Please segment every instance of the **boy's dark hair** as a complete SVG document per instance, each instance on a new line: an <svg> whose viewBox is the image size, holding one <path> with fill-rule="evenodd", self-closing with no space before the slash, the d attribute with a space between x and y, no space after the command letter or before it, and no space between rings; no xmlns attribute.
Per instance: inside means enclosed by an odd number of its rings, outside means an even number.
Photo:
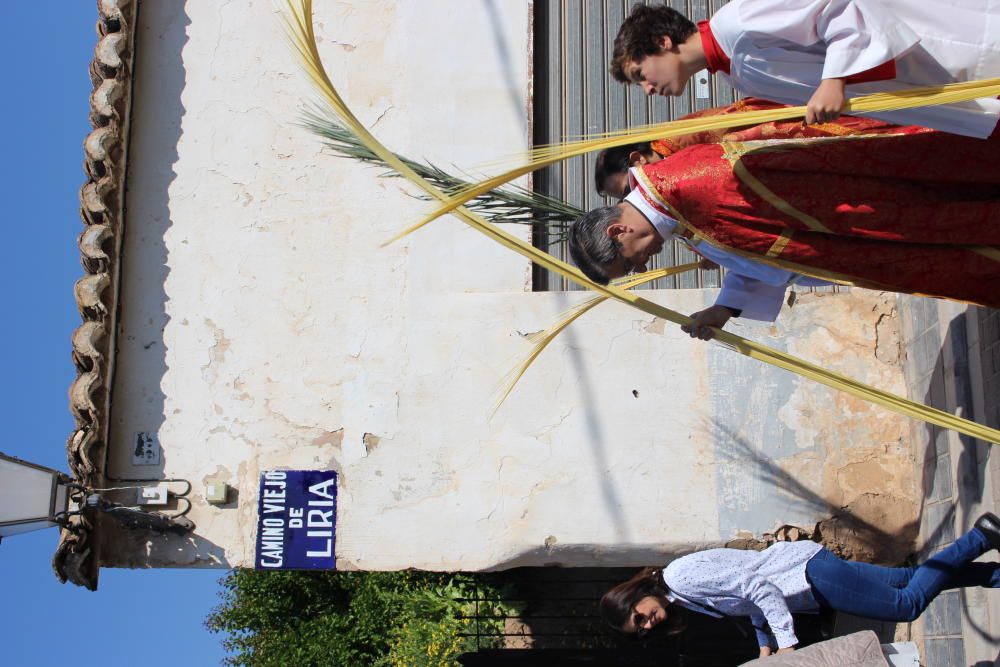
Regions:
<svg viewBox="0 0 1000 667"><path fill-rule="evenodd" d="M636 151L647 156L653 152L650 142L642 142L623 146L613 147L600 151L596 159L594 172L595 186L596 191L603 196L606 196L604 188L605 183L611 176L628 171L631 166L630 157L631 153Z"/></svg>
<svg viewBox="0 0 1000 667"><path fill-rule="evenodd" d="M614 79L623 83L630 83L625 68L628 63L637 63L647 56L661 53L661 41L664 36L669 37L674 44L681 44L698 31L696 25L684 15L665 5L651 6L636 4L619 30L615 39L610 72Z"/></svg>

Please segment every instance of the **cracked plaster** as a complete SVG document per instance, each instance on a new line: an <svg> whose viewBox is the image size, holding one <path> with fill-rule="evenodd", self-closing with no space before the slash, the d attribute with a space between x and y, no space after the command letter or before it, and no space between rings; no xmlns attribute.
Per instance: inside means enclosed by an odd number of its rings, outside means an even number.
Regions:
<svg viewBox="0 0 1000 667"><path fill-rule="evenodd" d="M877 456L896 487L885 495L903 509L911 499L904 474L903 420L683 335L676 327L608 303L595 309L546 350L494 417L488 412L503 377L531 348L520 332L543 330L586 293L529 293L526 262L446 218L385 249L379 243L428 209L409 186L326 154L319 141L294 126L299 102L310 93L280 37L270 6L155 5L142 15L164 39L141 43L131 179L128 246L111 465L120 475L134 474L124 447L137 429L157 431L165 459L157 474L201 480L225 466L240 497L233 509L196 503L191 516L199 527L195 540L129 541L103 557L106 565L247 566L252 560L257 479L267 468L332 468L339 471L338 564L345 568L480 569L522 564L631 565L748 535L759 537L789 523L808 527L855 502ZM391 148L441 164L473 165L526 146L526 55L500 63L487 14L472 4L458 15L448 2L374 2L317 6L321 49L350 106ZM890 390L901 388L900 370L891 355L874 355L874 340L891 341L891 298L858 291L848 295L802 296L774 327L735 324L736 330ZM711 290L651 291L650 296L682 312L695 312L715 299ZM517 36L508 53L527 54L528 2L504 14L504 34ZM774 480L786 469L823 503L792 503ZM509 90L491 72L509 65L525 108L511 110ZM165 72L180 78L179 105L156 97ZM428 24L452 37L426 50ZM146 351L126 339L162 341ZM364 39L375 26L385 39ZM475 49L481 58L458 58Z"/></svg>

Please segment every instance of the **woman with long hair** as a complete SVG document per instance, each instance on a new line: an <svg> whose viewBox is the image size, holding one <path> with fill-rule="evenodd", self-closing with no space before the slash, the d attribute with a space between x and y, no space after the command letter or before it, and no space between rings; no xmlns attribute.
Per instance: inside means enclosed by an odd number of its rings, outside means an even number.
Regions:
<svg viewBox="0 0 1000 667"><path fill-rule="evenodd" d="M717 617L748 616L756 632L761 656L792 651L798 643L790 613L825 608L882 621L907 622L916 619L942 590L970 587L1000 588L1000 563L972 561L992 549L1000 549L1000 518L988 512L976 520L975 527L918 567L891 568L844 560L813 541L780 542L764 550L712 549L682 557L661 568L648 568L607 592L600 601L601 616L611 627L623 633L641 636L655 627L666 627L668 632L679 632L683 625L675 611L680 608Z"/></svg>

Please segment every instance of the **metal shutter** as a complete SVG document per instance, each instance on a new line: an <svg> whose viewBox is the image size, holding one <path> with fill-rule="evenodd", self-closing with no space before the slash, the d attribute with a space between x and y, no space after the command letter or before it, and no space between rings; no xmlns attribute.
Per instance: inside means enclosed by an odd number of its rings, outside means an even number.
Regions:
<svg viewBox="0 0 1000 667"><path fill-rule="evenodd" d="M611 49L616 32L635 1L631 0L534 0L534 140L536 145L551 143L585 134L671 120L695 110L730 104L736 97L733 88L721 86L706 74L695 77L682 98L647 97L636 86L626 86L613 80L608 72ZM534 181L536 190L563 200L585 210L612 203L598 196L593 187L594 154L570 160L538 172ZM719 270L688 272L676 278L654 281L649 288L684 288L717 287L721 284ZM695 21L707 19L725 0L674 0L667 3ZM671 244L655 259L650 268L675 265L692 261L695 255L679 244ZM568 281L536 267L534 290L556 290L576 289ZM545 248L562 259L569 259L563 243ZM544 248L545 240L536 243Z"/></svg>

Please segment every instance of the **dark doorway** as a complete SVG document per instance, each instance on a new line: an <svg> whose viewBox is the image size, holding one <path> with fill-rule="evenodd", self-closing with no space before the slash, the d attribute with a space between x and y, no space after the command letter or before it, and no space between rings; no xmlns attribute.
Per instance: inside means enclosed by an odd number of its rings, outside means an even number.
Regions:
<svg viewBox="0 0 1000 667"><path fill-rule="evenodd" d="M641 641L620 635L604 625L599 616L598 600L605 591L634 574L636 568L521 568L485 575L503 591L502 599L468 599L480 613L470 616L470 636L477 637L478 652L465 654L458 660L467 667L532 667L536 665L580 665L684 667L722 667L739 665L758 656L758 648L752 628L746 619L718 619L695 613L688 614L686 631L676 635L654 632ZM814 614L796 615L796 632L803 646L821 640L819 617Z"/></svg>

